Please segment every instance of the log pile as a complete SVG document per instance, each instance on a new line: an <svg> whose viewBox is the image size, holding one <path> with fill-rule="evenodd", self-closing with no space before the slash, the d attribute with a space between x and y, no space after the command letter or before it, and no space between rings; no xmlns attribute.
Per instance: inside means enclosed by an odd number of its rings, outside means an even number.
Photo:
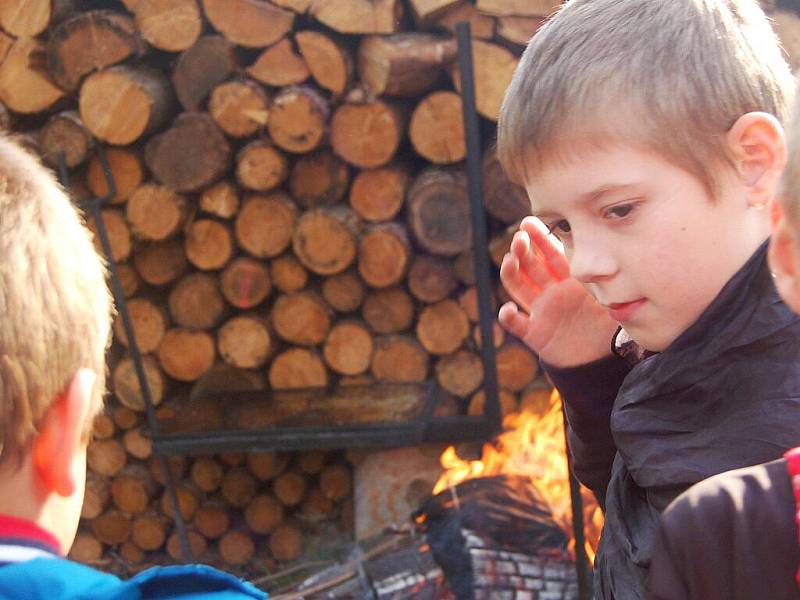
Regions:
<svg viewBox="0 0 800 600"><path fill-rule="evenodd" d="M289 389L347 383L438 381L450 397L438 414L478 413L483 403L475 279L473 272L454 26L464 19L472 24L478 109L489 132L522 47L560 0L8 0L0 5L0 125L19 133L55 169L63 156L75 200L109 194L96 147L105 148L116 192L101 210L159 416L169 422L189 399L209 391ZM276 457L227 455L173 460L181 509L189 524L195 555L227 568L292 560L301 553L308 523L348 518L349 468L337 455L299 454ZM122 325L117 322L110 360L112 393L89 452L89 486L74 558L106 564L120 559L130 570L179 552L162 476L155 467L143 413L144 405ZM484 162L485 198L493 240L489 249L496 262L506 249L515 224L529 210L525 192L505 179L488 143ZM535 356L495 329L503 412L540 402ZM219 409L198 404L194 420L211 429L220 425Z"/></svg>

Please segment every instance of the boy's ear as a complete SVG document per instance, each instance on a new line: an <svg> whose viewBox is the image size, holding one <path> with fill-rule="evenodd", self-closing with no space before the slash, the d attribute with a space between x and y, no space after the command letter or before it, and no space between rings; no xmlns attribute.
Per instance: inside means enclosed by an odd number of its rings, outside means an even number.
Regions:
<svg viewBox="0 0 800 600"><path fill-rule="evenodd" d="M727 132L726 140L739 174L747 189L748 204L752 206L764 207L772 200L787 159L786 143L783 128L776 118L771 114L762 112L750 112L740 117Z"/></svg>
<svg viewBox="0 0 800 600"><path fill-rule="evenodd" d="M778 201L772 201L771 206L771 224L772 232L768 256L769 264L776 287L786 304L796 312L800 313L800 264L798 264L798 253L800 253L796 231L792 224L788 221L782 207Z"/></svg>
<svg viewBox="0 0 800 600"><path fill-rule="evenodd" d="M75 493L82 482L77 481L73 471L74 460L77 454L83 451L85 444L84 433L86 426L85 422L91 402L93 388L96 376L93 370L84 368L77 371L62 394L58 396L46 411L40 423L39 430L34 437L32 447L34 470L45 491L68 497Z"/></svg>

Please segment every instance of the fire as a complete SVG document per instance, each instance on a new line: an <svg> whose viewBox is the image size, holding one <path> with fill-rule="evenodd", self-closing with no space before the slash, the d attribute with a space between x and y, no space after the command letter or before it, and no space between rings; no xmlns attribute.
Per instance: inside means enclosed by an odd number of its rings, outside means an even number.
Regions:
<svg viewBox="0 0 800 600"><path fill-rule="evenodd" d="M550 396L550 405L544 413L538 414L525 409L520 412L507 415L503 421L504 432L497 437L493 443L484 445L481 459L473 461L460 459L453 446L447 448L440 458L445 473L441 476L433 490L434 495L467 479L503 474L530 477L549 505L554 519L570 537L570 551L574 550L574 536L572 532L571 505L562 411L560 397L555 389ZM602 512L590 491L582 487L586 536L586 550L589 557L593 562L603 522Z"/></svg>

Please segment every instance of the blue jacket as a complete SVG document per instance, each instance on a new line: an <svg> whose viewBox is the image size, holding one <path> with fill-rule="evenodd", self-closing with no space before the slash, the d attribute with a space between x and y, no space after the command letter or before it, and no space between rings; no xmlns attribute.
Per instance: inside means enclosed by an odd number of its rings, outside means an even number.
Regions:
<svg viewBox="0 0 800 600"><path fill-rule="evenodd" d="M54 557L50 558L39 558L0 567L0 599L29 600L103 600L176 599L185 600L194 599L227 600L267 599L267 595L250 584L231 575L204 565L187 565L150 568L127 580L122 580L117 577L65 559Z"/></svg>

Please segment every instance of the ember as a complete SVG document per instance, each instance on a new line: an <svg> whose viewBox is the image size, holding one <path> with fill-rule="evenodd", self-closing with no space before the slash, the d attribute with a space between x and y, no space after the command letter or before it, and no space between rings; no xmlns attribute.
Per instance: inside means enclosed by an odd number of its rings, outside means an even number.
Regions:
<svg viewBox="0 0 800 600"><path fill-rule="evenodd" d="M433 490L437 494L466 480L503 474L529 478L543 498L551 513L553 519L570 538L569 547L574 554L574 535L572 529L570 493L563 421L560 395L554 390L551 395L549 408L543 414L536 414L523 406L521 412L507 415L503 422L504 433L491 443L484 445L481 460L462 460L451 445L442 455L441 462L446 471L439 480ZM586 549L588 557L593 561L603 522L602 512L591 492L587 488L582 488L586 529Z"/></svg>

